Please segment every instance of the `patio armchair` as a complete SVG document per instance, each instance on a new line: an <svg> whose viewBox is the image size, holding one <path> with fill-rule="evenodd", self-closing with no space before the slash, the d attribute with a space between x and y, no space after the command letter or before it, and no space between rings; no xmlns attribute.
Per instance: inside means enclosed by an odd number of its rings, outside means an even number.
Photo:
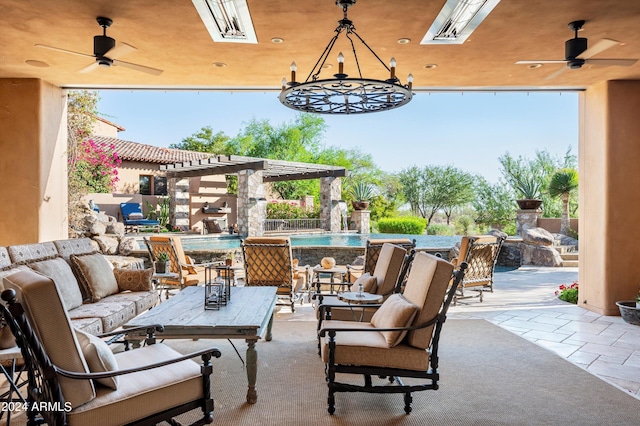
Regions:
<svg viewBox="0 0 640 426"><path fill-rule="evenodd" d="M439 340L446 314L458 284L463 278L466 265L462 265L455 273L452 264L440 258L420 251L415 257L403 293L390 296L379 308L369 322L326 320L319 332L321 340L321 357L325 365L325 371L328 388L328 413L335 413L335 392L394 393L404 393L404 410L408 415L412 410L412 392L439 388ZM363 375L364 383L360 386L347 378L352 374ZM409 378L411 383L404 384L402 378ZM453 276L453 284L446 293Z"/></svg>
<svg viewBox="0 0 640 426"><path fill-rule="evenodd" d="M290 237L247 237L241 243L244 260L245 274L245 286L277 286L278 299L285 299L285 302L279 302L280 305L284 304L291 307L292 312L295 312L295 301L303 301L303 292L308 283L309 265L294 267Z"/></svg>
<svg viewBox="0 0 640 426"><path fill-rule="evenodd" d="M174 424L173 417L197 409L202 410L202 416L195 424L211 423L213 419L213 400L210 393L211 357L220 357L220 351L214 347L183 355L161 343L156 344L153 335L162 326L152 326L136 329L147 333L146 346L113 353L101 338L117 333L127 333L133 330L120 331L95 336L76 330L72 327L55 283L49 278L32 271L25 270L5 277L2 298L8 306L0 303L0 311L6 319L21 349L28 374L27 410L27 424L32 425L46 423L50 425L91 425L155 424L164 421ZM196 356L202 359L201 365L191 359Z"/></svg>
<svg viewBox="0 0 640 426"><path fill-rule="evenodd" d="M416 247L416 239L411 240L407 238L401 238L399 239L368 239L366 243L364 261L362 265L347 264L348 277L348 281L353 283L358 277L367 272L372 273L375 269L381 251L384 244L387 243L393 244L405 248L408 252Z"/></svg>
<svg viewBox="0 0 640 426"><path fill-rule="evenodd" d="M125 233L137 231L142 227L151 227L155 228L156 232L159 232L160 224L158 220L146 219L144 217L140 203L120 203L120 210L125 228Z"/></svg>
<svg viewBox="0 0 640 426"><path fill-rule="evenodd" d="M383 302L392 294L401 292L404 280L415 255L415 251L411 250L408 254L406 249L400 246L385 242L381 248L375 267L372 273L367 272L360 276L350 288L357 287L361 281L363 285L363 291L383 296ZM354 307L345 302L339 300L338 296L333 294L318 294L313 296L318 300L317 310L318 328L320 330L323 319L346 320L355 320L354 311L358 310L360 320L369 320L377 308L373 307Z"/></svg>
<svg viewBox="0 0 640 426"><path fill-rule="evenodd" d="M459 255L451 260L455 268L458 268L460 264L465 263L468 265L464 278L458 287L453 301L454 307L458 300L477 297L481 303L483 300L483 292L486 290L493 292L493 284L495 267L499 253L504 242L504 238L491 235L483 235L481 236L463 236L460 243L460 248ZM470 290L476 292L474 295L464 290Z"/></svg>
<svg viewBox="0 0 640 426"><path fill-rule="evenodd" d="M175 278L162 278L159 288L164 289L168 294L169 290L177 288L181 290L188 286L197 285L205 282L205 271L207 266L221 264L221 262L213 262L196 264L193 259L185 254L180 237L151 236L143 238L149 253L151 261L155 262L159 253L167 253L169 260L169 272L179 275Z"/></svg>

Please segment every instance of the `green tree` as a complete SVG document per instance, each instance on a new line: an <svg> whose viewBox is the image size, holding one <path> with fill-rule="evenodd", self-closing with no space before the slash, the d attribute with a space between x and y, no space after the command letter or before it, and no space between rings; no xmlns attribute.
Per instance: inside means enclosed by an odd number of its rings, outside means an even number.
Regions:
<svg viewBox="0 0 640 426"><path fill-rule="evenodd" d="M497 227L502 228L515 221L515 215L514 194L508 185L501 181L496 184L489 184L482 176L475 176L475 197L472 203L475 213L475 223L490 227Z"/></svg>
<svg viewBox="0 0 640 426"><path fill-rule="evenodd" d="M450 225L451 217L452 213L455 208L463 206L473 201L475 195L473 185L474 181L474 177L470 174L452 166L445 166L440 178L442 190L442 209L446 216L447 220L447 225Z"/></svg>
<svg viewBox="0 0 640 426"><path fill-rule="evenodd" d="M205 126L197 132L190 136L185 138L179 143L169 145L170 148L209 153L221 155L228 155L233 153L229 141L232 139L223 132L214 133L213 129L209 126Z"/></svg>
<svg viewBox="0 0 640 426"><path fill-rule="evenodd" d="M450 179L447 176L446 167L430 165L420 169L415 166L402 170L399 175L400 182L403 184L404 197L409 203L413 212L427 219L428 226L437 211L444 208L447 201L447 187L450 183Z"/></svg>
<svg viewBox="0 0 640 426"><path fill-rule="evenodd" d="M549 195L552 197L560 197L562 201L562 208L561 225L560 234L569 235L570 231L569 202L571 194L578 188L578 173L575 169L563 168L564 169L557 170L551 177L548 189Z"/></svg>

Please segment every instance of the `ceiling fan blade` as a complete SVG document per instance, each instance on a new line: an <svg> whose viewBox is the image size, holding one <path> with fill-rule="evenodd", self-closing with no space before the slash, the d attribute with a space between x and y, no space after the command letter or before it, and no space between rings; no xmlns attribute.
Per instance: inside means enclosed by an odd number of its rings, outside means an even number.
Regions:
<svg viewBox="0 0 640 426"><path fill-rule="evenodd" d="M529 64L548 63L566 63L566 60L524 60L522 61L518 61L514 64Z"/></svg>
<svg viewBox="0 0 640 426"><path fill-rule="evenodd" d="M77 71L80 73L86 73L91 72L95 70L99 67L97 60L89 65Z"/></svg>
<svg viewBox="0 0 640 426"><path fill-rule="evenodd" d="M545 80L549 80L553 79L557 77L566 71L568 68L566 65L558 70L546 77Z"/></svg>
<svg viewBox="0 0 640 426"><path fill-rule="evenodd" d="M584 63L602 66L632 66L639 60L635 59L586 59Z"/></svg>
<svg viewBox="0 0 640 426"><path fill-rule="evenodd" d="M620 44L620 42L615 40L605 38L598 41L591 47L587 48L582 54L578 55L578 58L586 59L596 55L601 52L615 46Z"/></svg>
<svg viewBox="0 0 640 426"><path fill-rule="evenodd" d="M161 70L132 63L126 62L119 60L113 60L113 65L116 65L139 71L158 76L164 72Z"/></svg>
<svg viewBox="0 0 640 426"><path fill-rule="evenodd" d="M125 43L119 42L116 47L112 48L107 52L103 55L112 59L123 56L137 50L136 48L130 45Z"/></svg>
<svg viewBox="0 0 640 426"><path fill-rule="evenodd" d="M95 56L88 54L82 53L59 48L46 45L39 44L35 44L35 47L38 47L47 49L57 51L64 53L72 54L85 57L89 57L93 58Z"/></svg>

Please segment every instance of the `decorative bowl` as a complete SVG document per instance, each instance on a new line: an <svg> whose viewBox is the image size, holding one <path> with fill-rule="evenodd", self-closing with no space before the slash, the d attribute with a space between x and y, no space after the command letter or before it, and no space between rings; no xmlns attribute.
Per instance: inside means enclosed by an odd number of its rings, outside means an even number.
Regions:
<svg viewBox="0 0 640 426"><path fill-rule="evenodd" d="M326 269L330 269L334 267L336 264L336 262L334 258L330 257L325 257L321 259L321 266Z"/></svg>
<svg viewBox="0 0 640 426"><path fill-rule="evenodd" d="M636 303L633 299L632 301L620 301L615 303L619 308L622 317L625 322L636 325L640 325L640 308L636 308Z"/></svg>

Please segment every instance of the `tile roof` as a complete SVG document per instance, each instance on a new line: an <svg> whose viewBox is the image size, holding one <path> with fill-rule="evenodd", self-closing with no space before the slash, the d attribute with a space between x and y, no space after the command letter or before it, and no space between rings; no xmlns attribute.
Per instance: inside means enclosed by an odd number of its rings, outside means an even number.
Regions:
<svg viewBox="0 0 640 426"><path fill-rule="evenodd" d="M214 156L213 154L153 146L115 138L94 135L92 138L96 143L113 144L116 152L122 160L144 162L150 163L167 164L205 159Z"/></svg>

